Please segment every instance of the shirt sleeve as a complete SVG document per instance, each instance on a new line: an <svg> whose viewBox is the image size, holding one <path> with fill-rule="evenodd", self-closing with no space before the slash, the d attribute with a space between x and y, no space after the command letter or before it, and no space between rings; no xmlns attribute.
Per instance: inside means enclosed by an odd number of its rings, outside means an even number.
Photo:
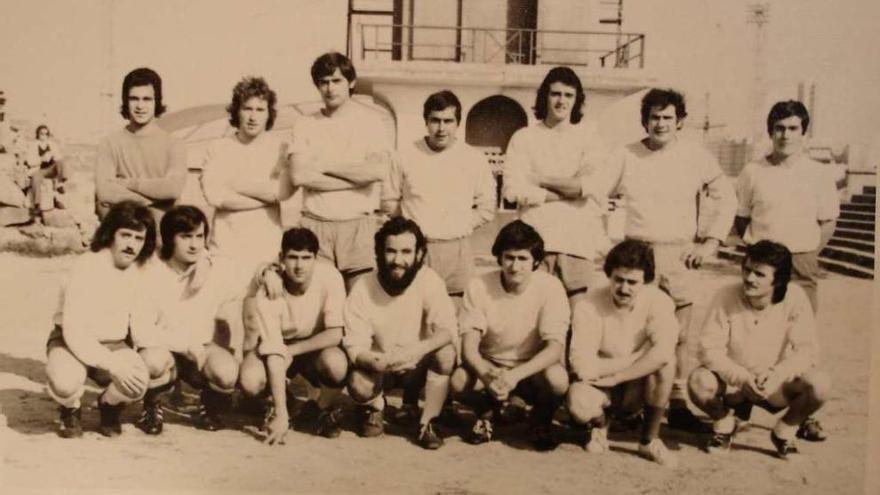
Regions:
<svg viewBox="0 0 880 495"><path fill-rule="evenodd" d="M603 332L602 322L592 302L588 299L581 298L576 302L572 311L572 335L569 352L571 370L580 380L587 380L598 377L598 355Z"/></svg>
<svg viewBox="0 0 880 495"><path fill-rule="evenodd" d="M726 383L736 386L740 386L751 378L751 374L747 369L733 361L728 354L728 348L731 330L725 303L725 296L728 292L722 291L712 302L701 333L699 344L699 355L701 363L709 369L717 373Z"/></svg>
<svg viewBox="0 0 880 495"><path fill-rule="evenodd" d="M343 279L337 270L333 267L329 267L328 272L327 295L325 302L323 311L324 327L329 328L344 327L343 310L345 302L345 289Z"/></svg>
<svg viewBox="0 0 880 495"><path fill-rule="evenodd" d="M529 182L528 176L532 170L526 153L525 136L522 129L514 134L508 145L505 159L503 181L503 193L505 200L513 202L523 202L536 205L544 202L547 195L545 190Z"/></svg>
<svg viewBox="0 0 880 495"><path fill-rule="evenodd" d="M707 216L699 221L699 225L706 225L704 236L722 241L726 239L733 223L733 219L737 210L737 199L729 178L723 173L716 159L706 149L699 149L702 156L700 160L701 172L701 180L705 193L701 198L705 198L712 206L705 208L700 208L700 217Z"/></svg>
<svg viewBox="0 0 880 495"><path fill-rule="evenodd" d="M276 300L270 300L261 295L255 298L256 313L253 322L257 326L259 340L257 347L257 351L260 356L277 355L287 358L287 349L284 343L282 328L281 315L279 309L279 305L285 304L282 299Z"/></svg>
<svg viewBox="0 0 880 495"><path fill-rule="evenodd" d="M548 279L549 283L544 294L545 300L538 321L538 332L543 341L556 341L565 346L566 334L569 327L571 316L571 312L567 296L564 288L559 280L554 277Z"/></svg>
<svg viewBox="0 0 880 495"><path fill-rule="evenodd" d="M752 186L752 172L753 166L748 163L741 172L737 179L736 185L737 207L736 216L750 218L752 214L753 195Z"/></svg>
<svg viewBox="0 0 880 495"><path fill-rule="evenodd" d="M460 335L473 331L479 332L481 336L486 334L488 328L486 311L484 303L484 296L481 278L473 278L468 284L464 293L461 307L459 315L459 323Z"/></svg>
<svg viewBox="0 0 880 495"><path fill-rule="evenodd" d="M432 272L428 272L431 276L425 279L424 297L425 319L426 323L433 333L442 332L448 333L453 341L457 341L459 333L455 307L450 296L448 295L445 284L441 278Z"/></svg>
<svg viewBox="0 0 880 495"><path fill-rule="evenodd" d="M791 306L787 316L789 326L786 338L787 346L781 360L772 368L786 381L802 375L815 364L818 356L818 344L816 335L815 320L812 308L806 295L801 288L790 283L786 299L790 299Z"/></svg>
<svg viewBox="0 0 880 495"><path fill-rule="evenodd" d="M399 152L391 153L391 162L388 168L388 177L382 182L381 197L381 201L400 201L402 196L403 170L403 164L404 156Z"/></svg>
<svg viewBox="0 0 880 495"><path fill-rule="evenodd" d="M372 349L374 330L368 317L369 305L368 282L370 277L362 277L356 284L346 301L343 309L344 331L342 344L348 355L350 362L355 363L361 353Z"/></svg>
<svg viewBox="0 0 880 495"><path fill-rule="evenodd" d="M646 324L646 332L653 346L662 350L662 355L671 360L675 360L675 350L678 340L680 326L675 316L675 305L671 298L664 293L658 292L655 299L652 302L652 306Z"/></svg>
<svg viewBox="0 0 880 495"><path fill-rule="evenodd" d="M822 165L817 165L819 174L817 178L819 182L818 187L819 193L818 203L819 207L817 217L817 221L824 221L833 220L839 217L840 213L840 202L835 180L832 174L832 170L828 170Z"/></svg>
<svg viewBox="0 0 880 495"><path fill-rule="evenodd" d="M91 332L89 315L96 310L90 297L93 274L87 265L79 264L72 270L70 278L64 290L64 299L62 308L62 331L65 342L74 356L86 365L103 369L108 369L112 356L111 351L104 347Z"/></svg>
<svg viewBox="0 0 880 495"><path fill-rule="evenodd" d="M212 143L206 150L203 163L203 169L200 182L203 194L209 205L218 207L224 203L229 194L221 171L219 168L220 164L217 162L218 152L216 143Z"/></svg>

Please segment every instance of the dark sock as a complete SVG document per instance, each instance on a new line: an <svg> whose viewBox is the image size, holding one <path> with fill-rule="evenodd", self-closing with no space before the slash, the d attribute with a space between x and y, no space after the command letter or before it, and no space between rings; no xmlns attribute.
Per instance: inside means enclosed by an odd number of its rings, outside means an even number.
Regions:
<svg viewBox="0 0 880 495"><path fill-rule="evenodd" d="M642 430L640 438L640 444L647 445L653 439L658 437L661 423L665 413L665 408L649 406L644 406L645 416Z"/></svg>

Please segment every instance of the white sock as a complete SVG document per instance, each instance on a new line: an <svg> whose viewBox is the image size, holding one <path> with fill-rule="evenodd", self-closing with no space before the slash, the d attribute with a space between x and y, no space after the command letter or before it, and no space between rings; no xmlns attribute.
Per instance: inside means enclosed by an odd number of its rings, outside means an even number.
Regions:
<svg viewBox="0 0 880 495"><path fill-rule="evenodd" d="M788 440L794 440L795 438L798 427L798 425L788 425L780 418L777 422L773 429L773 431L778 438Z"/></svg>
<svg viewBox="0 0 880 495"><path fill-rule="evenodd" d="M734 431L736 424L735 418L732 414L728 413L725 417L714 421L713 426L713 431L716 433L726 434L730 434Z"/></svg>
<svg viewBox="0 0 880 495"><path fill-rule="evenodd" d="M448 393L450 377L446 375L440 375L428 369L425 387L425 402L421 417L420 424L424 425L440 414Z"/></svg>

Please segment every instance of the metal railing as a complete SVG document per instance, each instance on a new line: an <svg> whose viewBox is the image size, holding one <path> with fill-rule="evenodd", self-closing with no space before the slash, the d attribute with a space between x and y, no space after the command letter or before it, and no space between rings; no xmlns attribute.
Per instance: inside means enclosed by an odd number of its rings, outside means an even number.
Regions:
<svg viewBox="0 0 880 495"><path fill-rule="evenodd" d="M366 24L355 25L354 29L360 34L351 38L360 46L353 46L352 53L361 60L442 61L466 63L591 66L620 68L631 67L644 68L645 34L590 31L461 27L395 24Z"/></svg>

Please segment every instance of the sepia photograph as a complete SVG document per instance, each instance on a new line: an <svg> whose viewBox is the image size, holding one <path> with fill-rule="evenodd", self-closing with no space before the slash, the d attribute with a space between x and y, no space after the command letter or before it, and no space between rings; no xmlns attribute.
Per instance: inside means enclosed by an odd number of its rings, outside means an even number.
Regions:
<svg viewBox="0 0 880 495"><path fill-rule="evenodd" d="M745 495L880 494L880 307L875 279L877 170L880 163L880 65L874 51L880 37L880 4L869 0L282 0L41 0L2 0L0 9L0 262L0 492L10 494L644 494Z"/></svg>

